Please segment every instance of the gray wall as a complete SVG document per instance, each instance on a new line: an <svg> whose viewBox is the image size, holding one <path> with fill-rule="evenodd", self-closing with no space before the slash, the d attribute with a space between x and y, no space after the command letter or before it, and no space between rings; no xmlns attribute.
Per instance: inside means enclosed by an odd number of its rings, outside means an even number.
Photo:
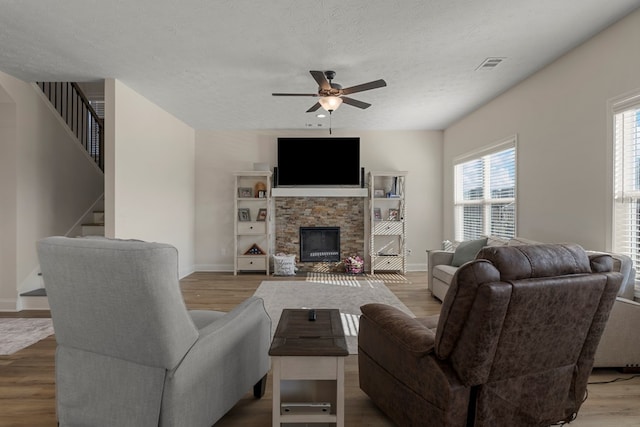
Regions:
<svg viewBox="0 0 640 427"><path fill-rule="evenodd" d="M453 239L453 161L457 157L517 133L518 139L518 216L517 220L518 234L524 237L545 242L575 242L593 250L610 250L612 187L611 173L612 151L611 131L607 107L610 100L630 91L640 90L640 56L637 51L640 40L640 10L630 15L492 101L448 128L444 134L443 216L445 238Z"/></svg>

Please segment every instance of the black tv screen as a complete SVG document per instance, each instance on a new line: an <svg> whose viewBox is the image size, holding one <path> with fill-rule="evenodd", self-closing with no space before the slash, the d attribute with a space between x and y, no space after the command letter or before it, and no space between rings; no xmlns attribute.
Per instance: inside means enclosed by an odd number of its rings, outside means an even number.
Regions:
<svg viewBox="0 0 640 427"><path fill-rule="evenodd" d="M277 186L360 186L360 138L356 137L299 138L288 137L278 138L277 153Z"/></svg>

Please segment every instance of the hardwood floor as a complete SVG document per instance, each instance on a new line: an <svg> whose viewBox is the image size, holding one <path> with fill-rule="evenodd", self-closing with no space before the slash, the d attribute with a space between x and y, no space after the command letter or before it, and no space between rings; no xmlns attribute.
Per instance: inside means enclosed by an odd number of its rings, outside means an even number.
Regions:
<svg viewBox="0 0 640 427"><path fill-rule="evenodd" d="M0 426L25 427L56 427L54 369L55 340L53 336L9 356L0 356ZM576 420L569 425L577 427L623 427L640 426L640 377L611 370L597 369L591 376L591 382L606 382L601 384L590 384L588 398L582 407ZM261 281L269 279L262 275L242 275L236 276L226 273L195 273L180 281L187 306L192 309L210 309L228 311L244 299L252 295ZM393 425L370 401L358 386L357 355L351 355L346 358L345 391L346 399L345 422L347 426L385 427ZM237 426L266 427L271 425L271 379L269 376L266 395L260 400L253 399L251 391L217 423L215 427ZM387 286L418 316L437 314L441 305L426 289L426 273L416 272L406 276L410 283L388 281ZM48 317L49 313L44 310L16 313L0 313L0 317ZM299 277L278 277L277 280L300 280ZM617 378L633 378L627 381L607 382Z"/></svg>

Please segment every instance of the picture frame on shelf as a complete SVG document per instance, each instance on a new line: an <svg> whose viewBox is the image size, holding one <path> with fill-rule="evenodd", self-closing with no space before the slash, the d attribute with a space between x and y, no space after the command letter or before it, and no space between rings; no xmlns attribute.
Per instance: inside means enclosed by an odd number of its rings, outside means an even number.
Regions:
<svg viewBox="0 0 640 427"><path fill-rule="evenodd" d="M262 221L260 222L266 221L267 215L267 209L265 208L260 208L257 215L256 221Z"/></svg>
<svg viewBox="0 0 640 427"><path fill-rule="evenodd" d="M385 197L385 193L384 189L374 189L374 198L383 198Z"/></svg>
<svg viewBox="0 0 640 427"><path fill-rule="evenodd" d="M374 219L375 221L379 221L382 220L381 210L382 209L378 207L374 207L373 210Z"/></svg>
<svg viewBox="0 0 640 427"><path fill-rule="evenodd" d="M244 222L251 221L250 210L249 208L239 208L238 211L238 221Z"/></svg>
<svg viewBox="0 0 640 427"><path fill-rule="evenodd" d="M389 211L388 219L394 221L400 220L399 219L399 209L390 208Z"/></svg>
<svg viewBox="0 0 640 427"><path fill-rule="evenodd" d="M253 196L253 189L250 187L239 187L238 190L238 197L241 198L252 198Z"/></svg>

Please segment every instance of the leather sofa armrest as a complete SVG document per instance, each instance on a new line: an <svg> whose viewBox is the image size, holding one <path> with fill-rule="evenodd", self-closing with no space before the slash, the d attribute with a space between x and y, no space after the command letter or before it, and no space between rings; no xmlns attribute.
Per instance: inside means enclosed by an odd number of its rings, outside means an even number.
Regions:
<svg viewBox="0 0 640 427"><path fill-rule="evenodd" d="M371 303L360 307L363 315L393 341L398 344L401 348L412 354L416 357L420 357L433 351L435 339L435 332L429 329L417 320L404 312L394 307L385 304L375 303Z"/></svg>

